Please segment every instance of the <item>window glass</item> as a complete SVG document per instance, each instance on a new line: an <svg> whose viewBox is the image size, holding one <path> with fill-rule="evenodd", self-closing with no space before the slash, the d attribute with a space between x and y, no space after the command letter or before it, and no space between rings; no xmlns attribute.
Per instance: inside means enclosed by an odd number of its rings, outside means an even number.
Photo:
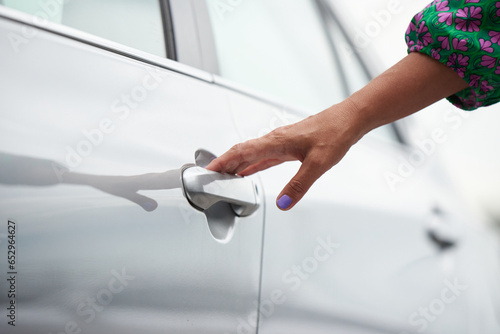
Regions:
<svg viewBox="0 0 500 334"><path fill-rule="evenodd" d="M339 26L338 22L331 17L327 18L327 27L332 39L340 61L342 63L342 67L346 73L346 79L349 91L351 94L365 86L370 80L370 76L364 68L358 57L355 55L355 50L349 42Z"/></svg>
<svg viewBox="0 0 500 334"><path fill-rule="evenodd" d="M110 40L160 56L166 57L160 5L158 0L75 0L65 1L47 0L43 1L37 0L1 0L1 4L53 22L69 26Z"/></svg>
<svg viewBox="0 0 500 334"><path fill-rule="evenodd" d="M219 62L220 75L239 83L275 96L288 104L318 112L345 98L338 66L322 24L321 18L313 1L307 0L267 0L233 1L207 0Z"/></svg>
<svg viewBox="0 0 500 334"><path fill-rule="evenodd" d="M327 21L327 25L328 33L330 34L338 56L344 70L349 92L351 94L365 86L370 80L370 76L369 74L361 62L360 58L355 53L356 51L353 46L349 41L336 20L329 14ZM385 125L371 131L367 136L373 136L383 140L396 141L398 140L394 129L391 125Z"/></svg>

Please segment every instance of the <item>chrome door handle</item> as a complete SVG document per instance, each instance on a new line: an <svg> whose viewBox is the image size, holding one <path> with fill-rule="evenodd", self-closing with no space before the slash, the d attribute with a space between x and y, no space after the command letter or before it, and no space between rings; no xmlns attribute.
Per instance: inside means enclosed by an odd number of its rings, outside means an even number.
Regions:
<svg viewBox="0 0 500 334"><path fill-rule="evenodd" d="M259 208L259 199L256 184L249 178L243 177L235 175L223 174L207 170L201 167L193 165L185 165L181 171L182 188L185 196L192 206L201 211L206 210L218 202L224 202L229 203L236 215L242 217L249 216Z"/></svg>

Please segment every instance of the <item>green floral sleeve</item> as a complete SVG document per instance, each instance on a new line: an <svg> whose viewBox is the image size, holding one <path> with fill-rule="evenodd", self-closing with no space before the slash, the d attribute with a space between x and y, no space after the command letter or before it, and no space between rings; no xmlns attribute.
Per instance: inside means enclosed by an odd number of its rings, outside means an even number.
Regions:
<svg viewBox="0 0 500 334"><path fill-rule="evenodd" d="M413 18L406 32L406 41L408 48L408 52L420 52L430 56L451 68L469 83L469 88L447 98L448 100L458 107L467 110L473 110L483 106L494 104L500 100L500 66L499 62L500 48L500 1L482 0L435 0Z"/></svg>

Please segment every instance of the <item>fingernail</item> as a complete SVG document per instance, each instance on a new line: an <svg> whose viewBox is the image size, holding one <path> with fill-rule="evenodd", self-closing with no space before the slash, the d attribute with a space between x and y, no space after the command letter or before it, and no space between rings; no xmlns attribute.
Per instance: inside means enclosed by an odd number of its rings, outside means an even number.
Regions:
<svg viewBox="0 0 500 334"><path fill-rule="evenodd" d="M292 203L292 199L287 195L284 195L278 199L277 204L281 209L287 209L290 205Z"/></svg>

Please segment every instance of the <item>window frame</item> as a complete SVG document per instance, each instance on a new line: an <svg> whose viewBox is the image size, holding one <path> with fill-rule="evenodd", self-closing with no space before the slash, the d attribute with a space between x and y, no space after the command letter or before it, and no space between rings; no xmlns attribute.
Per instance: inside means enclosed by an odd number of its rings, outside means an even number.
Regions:
<svg viewBox="0 0 500 334"><path fill-rule="evenodd" d="M166 52L166 57L172 60L177 61L177 56L175 44L175 40L173 27L172 14L169 0L157 0L159 1L164 37Z"/></svg>
<svg viewBox="0 0 500 334"><path fill-rule="evenodd" d="M204 0L162 0L168 2L169 14L171 18L171 22L172 28L165 31L165 34L170 34L172 39L175 41L176 60L182 63L202 70L214 74L219 74L218 58L216 52L215 41L209 15L208 8Z"/></svg>
<svg viewBox="0 0 500 334"><path fill-rule="evenodd" d="M28 14L2 5L0 5L0 19L8 20L19 23L23 25L19 32L19 36L25 38L30 39L34 37L32 28L44 31L81 43L131 59L162 68L191 77L199 79L208 82L213 83L213 76L212 74L197 68L183 64L177 61L156 55L103 38L71 27L56 23L42 20L33 15ZM26 37L22 35L29 31L30 35ZM171 39L173 34L169 33Z"/></svg>
<svg viewBox="0 0 500 334"><path fill-rule="evenodd" d="M322 18L325 20L331 20L338 26L341 33L351 49L358 62L361 66L362 70L369 80L374 79L375 75L371 72L363 55L359 53L351 37L348 33L339 17L332 6L325 0L314 0L318 8L322 14ZM398 143L406 147L410 146L408 142L403 134L402 125L398 120L389 124L386 126L390 127L395 136ZM330 29L326 29L326 33L329 35L331 40L333 39ZM331 43L331 48L338 49L335 45L335 43ZM339 53L339 50L333 52ZM325 26L328 24L325 21ZM343 71L343 66L341 66L341 67Z"/></svg>
<svg viewBox="0 0 500 334"><path fill-rule="evenodd" d="M190 53L189 58L178 54L176 60L184 64L201 69L214 75L214 82L224 87L278 106L284 106L291 110L297 109L274 97L260 92L219 76L218 59L216 51L215 40L206 2L201 0L163 0L170 3L172 17L172 30L166 30L164 34L172 33L175 44L177 50L184 50L184 54ZM340 32L354 52L357 61L361 66L362 70L369 80L373 79L374 75L370 70L365 59L356 49L353 41L335 11L326 0L311 0L319 13L329 42L329 46L335 59L333 60L341 75L341 81L345 84L344 95L349 96L348 91L349 86L346 78L348 74L342 64L338 55L340 51L335 45L334 38L327 27L330 19L340 28ZM408 146L399 123L395 122L387 125L394 134L398 143ZM182 20L176 20L176 17L182 17Z"/></svg>

